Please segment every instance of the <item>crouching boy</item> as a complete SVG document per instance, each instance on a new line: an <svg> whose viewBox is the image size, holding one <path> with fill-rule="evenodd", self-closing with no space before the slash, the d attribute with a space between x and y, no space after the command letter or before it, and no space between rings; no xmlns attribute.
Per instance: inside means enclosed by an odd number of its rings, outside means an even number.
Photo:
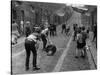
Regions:
<svg viewBox="0 0 100 75"><path fill-rule="evenodd" d="M36 48L37 50L36 46L38 39L39 41L39 36L40 34L39 33L41 32L37 31L33 33L28 36L25 40L25 44L26 56L26 63L25 64L26 70L29 70L29 60L31 52L32 52L33 56L33 64L32 62L33 66L33 70L37 70L41 69L37 67L37 52Z"/></svg>

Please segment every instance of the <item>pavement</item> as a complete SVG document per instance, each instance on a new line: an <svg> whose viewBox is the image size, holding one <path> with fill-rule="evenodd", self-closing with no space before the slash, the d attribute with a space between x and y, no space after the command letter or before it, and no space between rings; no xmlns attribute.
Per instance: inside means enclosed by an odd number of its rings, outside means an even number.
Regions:
<svg viewBox="0 0 100 75"><path fill-rule="evenodd" d="M96 46L94 42L92 42L93 37L93 33L91 32L90 31L89 36L90 36L88 40L87 41L87 45L91 47L90 48L88 51L87 50L89 61L90 59L91 69L97 69L97 51Z"/></svg>
<svg viewBox="0 0 100 75"><path fill-rule="evenodd" d="M17 44L11 46L14 47L16 46L19 45L24 42L25 38L26 37L22 36L18 38L17 43Z"/></svg>
<svg viewBox="0 0 100 75"><path fill-rule="evenodd" d="M12 71L13 75L20 74L25 74L42 73L55 72L72 71L87 70L91 70L96 69L94 63L94 59L96 62L96 57L95 53L96 53L95 49L91 43L92 42L87 42L92 45L90 50L92 50L87 52L88 56L84 59L81 58L77 59L75 57L76 42L71 40L73 39L72 35L73 35L72 25L75 23L78 23L80 26L81 20L81 14L76 12L74 12L74 13L70 19L69 18L68 25L70 25L71 27L70 36L66 36L66 35L61 33L61 26L58 26L57 29L57 36L53 37L49 37L49 38L53 43L54 44L56 45L57 49L57 51L54 56L47 56L47 53L42 51L41 48L42 50L42 42L40 42L40 46L38 50L37 51L38 55L37 60L37 64L40 68L40 70L34 71L32 69L32 54L30 57L30 67L29 71L25 71L25 57L26 57L25 53L24 42L24 38L20 39L18 43L18 44L13 47L12 48ZM95 51L94 53L92 52Z"/></svg>

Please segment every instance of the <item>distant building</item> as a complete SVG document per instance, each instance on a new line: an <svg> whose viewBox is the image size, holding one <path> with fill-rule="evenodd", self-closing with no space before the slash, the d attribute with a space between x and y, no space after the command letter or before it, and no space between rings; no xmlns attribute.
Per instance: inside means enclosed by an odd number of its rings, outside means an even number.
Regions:
<svg viewBox="0 0 100 75"><path fill-rule="evenodd" d="M13 1L15 0L11 1L11 19L12 17L11 21L13 22L14 20L17 24L18 26L18 31L20 34L24 34L23 33L25 29L26 21L29 21L30 23L30 27L32 32L34 27L35 26L45 25L52 24L58 24L56 25L64 23L70 16L68 16L72 14L71 13L69 7L67 9L66 5L62 4L47 3L35 2L19 1ZM65 11L63 12L62 12L63 10ZM65 10L66 9L66 12ZM59 12L56 12L57 11Z"/></svg>
<svg viewBox="0 0 100 75"><path fill-rule="evenodd" d="M12 21L14 21L18 24L19 32L19 34L21 30L20 27L21 29L21 24L20 24L22 20L24 22L23 25L24 23L23 28L25 27L25 23L26 21L30 21L31 25L30 26L32 32L32 30L34 25L40 23L39 20L40 22L40 17L37 10L33 9L29 4L30 3L25 2L13 1L12 2L12 8L11 13L12 11L11 15L12 13Z"/></svg>
<svg viewBox="0 0 100 75"><path fill-rule="evenodd" d="M82 8L80 9L76 7L73 7L73 11L74 10L81 13L82 15L81 19L82 17L82 23L83 25L92 27L96 22L97 25L97 6L87 5L85 5L83 10ZM85 9L85 10L84 11L84 9ZM87 9L87 10L86 11L86 9Z"/></svg>

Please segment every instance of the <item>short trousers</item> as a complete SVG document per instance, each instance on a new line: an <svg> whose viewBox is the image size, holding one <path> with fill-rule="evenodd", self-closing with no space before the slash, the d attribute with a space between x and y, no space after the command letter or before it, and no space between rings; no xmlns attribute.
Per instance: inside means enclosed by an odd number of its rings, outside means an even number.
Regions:
<svg viewBox="0 0 100 75"><path fill-rule="evenodd" d="M85 41L84 43L81 43L77 42L77 48L80 49L84 48L86 45Z"/></svg>

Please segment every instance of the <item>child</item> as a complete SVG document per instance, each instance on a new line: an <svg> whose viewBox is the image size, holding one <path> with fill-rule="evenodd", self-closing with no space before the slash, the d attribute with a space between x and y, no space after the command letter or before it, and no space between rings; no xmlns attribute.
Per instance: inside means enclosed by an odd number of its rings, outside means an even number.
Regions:
<svg viewBox="0 0 100 75"><path fill-rule="evenodd" d="M85 57L85 53L84 49L86 45L86 40L87 36L85 31L84 33L85 29L86 28L82 27L78 30L77 37L77 45L76 56L74 57L78 58L78 53L81 53L80 57L81 55L81 57Z"/></svg>

